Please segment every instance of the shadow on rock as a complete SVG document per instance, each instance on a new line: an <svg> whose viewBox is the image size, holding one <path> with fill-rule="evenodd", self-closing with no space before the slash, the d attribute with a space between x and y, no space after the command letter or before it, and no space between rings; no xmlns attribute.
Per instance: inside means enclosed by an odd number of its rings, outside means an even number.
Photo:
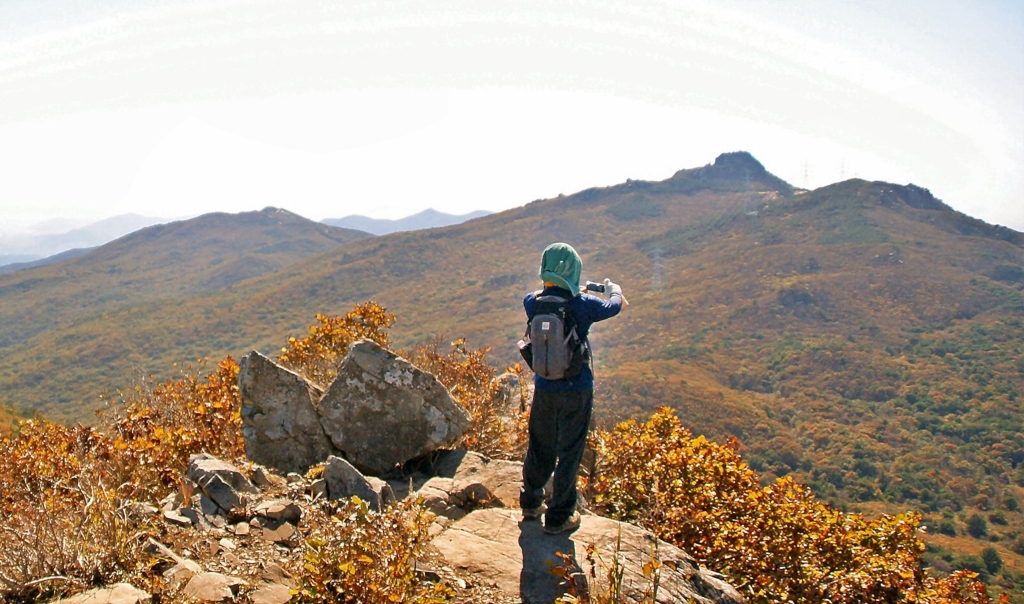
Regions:
<svg viewBox="0 0 1024 604"><path fill-rule="evenodd" d="M587 586L586 579L576 559L576 545L571 539L569 533L554 535L546 535L543 531L541 523L537 521L521 521L519 525L521 533L518 542L521 550L523 563L520 575L520 596L523 604L552 604L557 597L566 591L566 581L561 575L571 575L579 591L586 591ZM559 572L559 567L564 568L565 572Z"/></svg>

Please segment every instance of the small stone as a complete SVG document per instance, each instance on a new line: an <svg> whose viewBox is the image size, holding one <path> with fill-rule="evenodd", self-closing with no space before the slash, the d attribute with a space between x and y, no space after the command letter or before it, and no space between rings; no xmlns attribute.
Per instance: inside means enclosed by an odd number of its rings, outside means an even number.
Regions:
<svg viewBox="0 0 1024 604"><path fill-rule="evenodd" d="M257 466L253 472L252 481L257 487L265 489L275 485L275 478L281 482L285 482L281 478L270 474L270 473L261 466Z"/></svg>
<svg viewBox="0 0 1024 604"><path fill-rule="evenodd" d="M289 472L285 478L287 483L292 484L300 482L304 480L301 474L294 472Z"/></svg>
<svg viewBox="0 0 1024 604"><path fill-rule="evenodd" d="M301 517L301 510L295 502L287 499L274 500L266 501L258 505L255 510L256 514L270 519L294 524L298 524Z"/></svg>
<svg viewBox="0 0 1024 604"><path fill-rule="evenodd" d="M161 510L145 502L136 502L131 507L132 512L138 516L152 516L157 515Z"/></svg>
<svg viewBox="0 0 1024 604"><path fill-rule="evenodd" d="M311 485L311 492L314 499L325 499L328 495L327 481L321 478L314 481Z"/></svg>
<svg viewBox="0 0 1024 604"><path fill-rule="evenodd" d="M248 522L243 521L238 523L234 526L234 534L241 536L248 535L250 532L250 526Z"/></svg>
<svg viewBox="0 0 1024 604"><path fill-rule="evenodd" d="M169 511L175 509L178 505L179 501L177 493L171 493L166 497L159 502L160 508L164 511Z"/></svg>
<svg viewBox="0 0 1024 604"><path fill-rule="evenodd" d="M188 580L195 575L203 571L202 569L196 562L189 560L182 559L163 573L163 577L171 584L176 585L184 581Z"/></svg>
<svg viewBox="0 0 1024 604"><path fill-rule="evenodd" d="M189 527L193 524L192 520L188 517L180 513L176 510L169 510L164 512L163 516L166 521L176 526Z"/></svg>
<svg viewBox="0 0 1024 604"><path fill-rule="evenodd" d="M237 549L237 545L230 539L226 538L221 538L218 543L224 550L231 551Z"/></svg>
<svg viewBox="0 0 1024 604"><path fill-rule="evenodd" d="M221 557L223 561L233 567L237 567L242 565L243 561L239 557L234 554L230 552L224 552Z"/></svg>
<svg viewBox="0 0 1024 604"><path fill-rule="evenodd" d="M199 524L200 520L199 512L192 508L184 507L177 510L178 514L187 518L188 518L192 525Z"/></svg>
<svg viewBox="0 0 1024 604"><path fill-rule="evenodd" d="M277 563L269 563L265 567L261 577L264 581L286 585L291 587L295 587L295 582L291 574Z"/></svg>
<svg viewBox="0 0 1024 604"><path fill-rule="evenodd" d="M375 477L366 477L345 459L331 455L325 462L323 477L327 482L330 499L348 499L355 495L365 502L371 509L378 510L395 501L394 495L388 483Z"/></svg>
<svg viewBox="0 0 1024 604"><path fill-rule="evenodd" d="M275 528L264 527L262 534L264 540L275 543L289 543L293 541L296 536L296 527L288 523L284 523Z"/></svg>
<svg viewBox="0 0 1024 604"><path fill-rule="evenodd" d="M245 585L244 581L236 577L227 576L220 573L207 572L193 576L183 590L183 596L207 602L218 602L233 599L238 592L240 587Z"/></svg>
<svg viewBox="0 0 1024 604"><path fill-rule="evenodd" d="M215 516L204 516L204 519L217 529L224 529L227 524L226 519L222 516L219 515Z"/></svg>

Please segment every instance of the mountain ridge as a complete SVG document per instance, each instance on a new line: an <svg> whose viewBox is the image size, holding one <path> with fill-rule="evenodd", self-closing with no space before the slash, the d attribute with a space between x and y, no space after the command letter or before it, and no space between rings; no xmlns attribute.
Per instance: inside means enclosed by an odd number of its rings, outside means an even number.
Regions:
<svg viewBox="0 0 1024 604"><path fill-rule="evenodd" d="M445 213L429 208L415 214L398 219L377 219L359 215L351 215L341 218L321 220L323 224L360 230L376 235L383 235L399 232L450 226L491 214L491 212L481 210L459 215L454 215Z"/></svg>
<svg viewBox="0 0 1024 604"><path fill-rule="evenodd" d="M74 249L87 249L97 247L130 233L149 226L169 222L168 219L150 217L129 213L104 219L59 233L48 232L35 234L29 233L19 235L9 234L0 234L0 241L8 251L4 256L18 254L33 256L18 261L23 262L41 261Z"/></svg>
<svg viewBox="0 0 1024 604"><path fill-rule="evenodd" d="M41 331L111 308L149 302L163 298L179 298L224 287L240 280L282 268L300 258L318 253L343 242L370 235L320 224L274 207L260 211L232 215L220 213L143 228L74 258L52 264L0 275L0 297L7 301L0 311L0 347L12 346ZM29 293L46 298L41 305L38 300L25 300L16 294Z"/></svg>

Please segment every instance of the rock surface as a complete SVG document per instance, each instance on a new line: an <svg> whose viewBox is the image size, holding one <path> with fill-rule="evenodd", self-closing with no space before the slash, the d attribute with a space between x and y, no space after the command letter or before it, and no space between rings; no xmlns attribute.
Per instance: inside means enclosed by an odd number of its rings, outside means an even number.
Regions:
<svg viewBox="0 0 1024 604"><path fill-rule="evenodd" d="M294 501L287 499L274 499L262 502L255 507L255 511L256 515L280 522L288 522L297 526L301 518L301 509Z"/></svg>
<svg viewBox="0 0 1024 604"><path fill-rule="evenodd" d="M224 511L228 512L243 505L243 498L242 493L255 493L257 490L243 473L238 468L205 453L191 456L186 476L200 488L203 494Z"/></svg>
<svg viewBox="0 0 1024 604"><path fill-rule="evenodd" d="M624 570L624 590L630 601L637 601L647 584L642 572L642 565L650 559L656 542L658 559L674 563L663 565L657 600L660 604L691 602L698 604L743 602L741 596L718 575L695 565L681 550L667 543L654 539L651 534L635 526L592 515L584 515L581 527L572 534L544 535L540 521L524 522L517 513L505 509L481 509L452 524L432 542L451 565L471 572L482 582L494 582L505 592L520 595L523 604L551 604L562 591L559 579L550 572L551 564L562 565L558 552L571 556L580 572L576 575L580 581L587 581L592 571L585 552L588 544L596 545L600 563L608 566L614 558L617 541ZM596 572L599 581L605 572L599 567Z"/></svg>
<svg viewBox="0 0 1024 604"><path fill-rule="evenodd" d="M183 590L183 594L188 598L208 602L217 602L231 600L238 592L239 588L245 585L244 581L239 578L213 572L205 572L193 576Z"/></svg>
<svg viewBox="0 0 1024 604"><path fill-rule="evenodd" d="M284 472L304 472L311 466L321 462L334 451L320 423L315 407L323 393L317 386L295 373L277 364L257 351L252 351L241 360L239 375L239 391L242 401L243 436L249 459Z"/></svg>
<svg viewBox="0 0 1024 604"><path fill-rule="evenodd" d="M365 340L353 344L341 365L337 379L333 382L317 407L323 427L334 446L345 453L348 460L356 467L369 474L378 475L389 471L396 465L454 443L469 425L469 418L465 411L454 402L446 388L434 377L371 341Z"/></svg>
<svg viewBox="0 0 1024 604"><path fill-rule="evenodd" d="M149 604L152 600L150 594L126 583L120 583L110 586L95 589L58 601L62 604Z"/></svg>
<svg viewBox="0 0 1024 604"><path fill-rule="evenodd" d="M375 477L366 477L344 459L332 456L327 459L324 469L323 476L326 483L329 499L346 499L355 496L366 502L371 509L380 510L384 506L394 502L395 497L389 484Z"/></svg>
<svg viewBox="0 0 1024 604"><path fill-rule="evenodd" d="M492 460L478 453L464 450L442 451L434 463L433 472L437 477L452 478L452 486L449 492L455 503L461 507L518 507L519 490L522 483L522 463L500 460Z"/></svg>

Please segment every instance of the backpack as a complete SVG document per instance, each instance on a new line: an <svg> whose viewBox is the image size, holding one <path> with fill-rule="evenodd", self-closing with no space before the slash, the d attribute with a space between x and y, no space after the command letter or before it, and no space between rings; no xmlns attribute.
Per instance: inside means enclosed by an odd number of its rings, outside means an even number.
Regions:
<svg viewBox="0 0 1024 604"><path fill-rule="evenodd" d="M557 380L575 377L580 374L589 354L587 343L580 338L576 330L576 323L569 300L563 297L550 295L536 297L534 304L533 315L528 319L525 336L530 341L519 348L528 365L539 377L550 380Z"/></svg>

